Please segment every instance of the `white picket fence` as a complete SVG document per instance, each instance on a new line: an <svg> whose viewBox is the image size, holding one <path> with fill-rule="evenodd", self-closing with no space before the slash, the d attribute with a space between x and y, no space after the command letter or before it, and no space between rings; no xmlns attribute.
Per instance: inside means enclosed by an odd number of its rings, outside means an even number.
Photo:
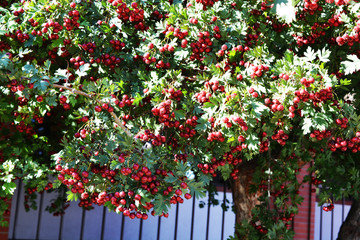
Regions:
<svg viewBox="0 0 360 240"><path fill-rule="evenodd" d="M42 198L42 208L36 211L32 210L27 213L24 208L24 190L22 185L21 192L17 189L12 200L12 206L9 230L9 239L30 239L49 240L56 239L75 240L79 239L92 240L106 239L133 240L137 239L142 240L167 240L171 239L184 240L200 240L204 239L209 240L213 240L226 239L234 233L235 214L230 209L224 213L220 205L201 208L199 206L200 201L207 202L208 198L196 200L185 200L183 204L175 205L170 210L168 218L164 218L154 217L149 214L149 218L144 221L137 219L130 219L109 211L106 208L97 206L92 211L84 211L78 207L76 202L72 202L63 217L55 217L45 211L45 208L54 196L54 194L43 194L43 197L38 196L37 201L38 207ZM314 203L315 211L315 235L314 240L336 240L338 231L350 208L350 205L336 204L333 212L324 212L317 203ZM217 197L220 203L224 198L224 192L219 191ZM232 196L231 192L227 192L225 197L229 200L231 208Z"/></svg>

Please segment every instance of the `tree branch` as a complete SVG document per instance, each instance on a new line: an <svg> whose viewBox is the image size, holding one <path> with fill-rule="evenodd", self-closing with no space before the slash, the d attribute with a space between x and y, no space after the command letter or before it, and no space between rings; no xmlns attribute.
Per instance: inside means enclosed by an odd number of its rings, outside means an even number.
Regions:
<svg viewBox="0 0 360 240"><path fill-rule="evenodd" d="M89 98L91 98L95 95L91 95L86 93L79 90L74 89L69 87L57 84L53 84L52 86L56 88L69 90L70 91L77 94L88 97ZM116 115L114 112L110 112L110 114L114 119L116 123L128 136L133 138L133 136L129 130L122 124L120 120ZM103 103L102 101L98 100L96 100L101 106Z"/></svg>
<svg viewBox="0 0 360 240"><path fill-rule="evenodd" d="M53 87L61 89L65 89L77 94L91 98L94 96L91 95L86 93L72 88L65 86L57 84L53 84Z"/></svg>

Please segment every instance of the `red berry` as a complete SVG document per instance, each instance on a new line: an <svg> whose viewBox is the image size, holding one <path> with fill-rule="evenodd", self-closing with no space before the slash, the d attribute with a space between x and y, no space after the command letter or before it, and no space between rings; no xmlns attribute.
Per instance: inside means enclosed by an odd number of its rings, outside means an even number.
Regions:
<svg viewBox="0 0 360 240"><path fill-rule="evenodd" d="M102 111L102 108L99 106L95 106L95 111L100 112Z"/></svg>

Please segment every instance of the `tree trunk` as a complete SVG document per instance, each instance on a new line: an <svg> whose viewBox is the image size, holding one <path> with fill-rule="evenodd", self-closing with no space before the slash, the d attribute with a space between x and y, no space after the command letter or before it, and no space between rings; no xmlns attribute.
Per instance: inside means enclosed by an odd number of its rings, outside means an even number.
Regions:
<svg viewBox="0 0 360 240"><path fill-rule="evenodd" d="M341 226L340 231L338 236L338 240L359 240L360 238L360 201L358 200L353 200L353 202L350 210L348 214L346 219Z"/></svg>
<svg viewBox="0 0 360 240"><path fill-rule="evenodd" d="M240 225L243 220L249 221L251 218L251 211L255 206L258 202L258 194L249 194L249 190L251 183L253 174L255 170L256 166L256 161L250 161L242 164L239 168L238 178L231 180L231 187L233 195L234 209L236 216L236 224ZM237 236L240 238L241 240L241 236Z"/></svg>

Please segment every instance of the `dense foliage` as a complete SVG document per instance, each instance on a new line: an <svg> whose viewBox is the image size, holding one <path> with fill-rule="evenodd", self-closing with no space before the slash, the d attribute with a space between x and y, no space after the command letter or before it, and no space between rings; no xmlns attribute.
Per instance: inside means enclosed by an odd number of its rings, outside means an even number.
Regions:
<svg viewBox="0 0 360 240"><path fill-rule="evenodd" d="M204 196L206 187L215 175L236 181L241 167L250 161L256 166L253 176L253 192L259 193L259 204L254 208L251 222L244 221L239 235L248 239L291 238L290 224L300 202L298 191L301 184L296 177L299 170L305 163L312 162L313 177L304 179L322 187L321 201L329 203L326 210L331 210L330 196L358 196L360 170L356 160L360 145L357 89L360 66L360 4L355 1L331 0L281 1L237 0L227 1L215 0L177 1L153 0L132 2L123 0L93 1L42 0L1 1L0 16L0 115L1 123L0 154L1 199L10 198L16 186L13 180L21 178L27 186L29 197L33 192L66 186L69 200L80 200L79 206L90 208L93 204L102 205L131 218L147 218L147 212L166 216L169 206L195 196ZM54 205L52 211L59 213L61 201ZM57 175L56 181L49 181L49 176ZM6 211L6 205L1 202L0 209Z"/></svg>

